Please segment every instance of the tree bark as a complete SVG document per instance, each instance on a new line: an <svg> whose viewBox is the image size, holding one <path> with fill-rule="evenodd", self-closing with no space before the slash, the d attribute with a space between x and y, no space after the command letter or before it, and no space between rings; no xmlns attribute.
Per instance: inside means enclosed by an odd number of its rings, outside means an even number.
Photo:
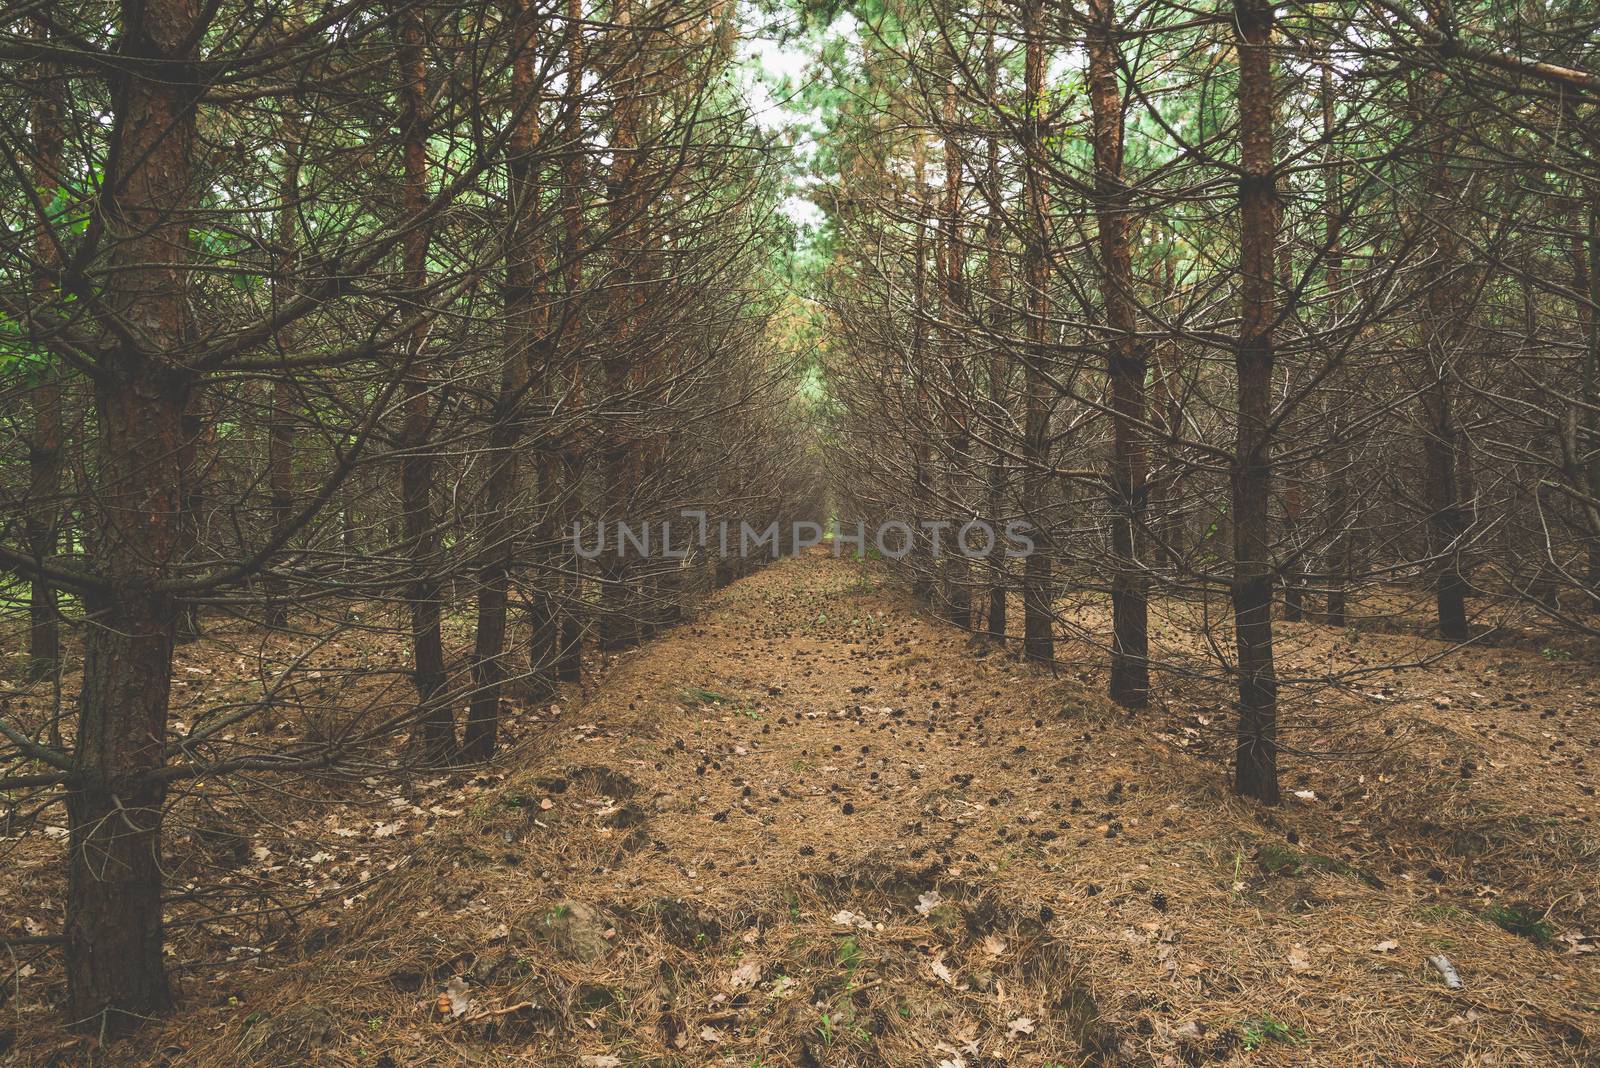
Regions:
<svg viewBox="0 0 1600 1068"><path fill-rule="evenodd" d="M1108 331L1107 364L1110 383L1113 433L1110 481L1113 629L1109 687L1110 698L1127 708L1146 705L1149 691L1147 575L1140 558L1146 494L1147 462L1141 427L1145 419L1146 352L1138 339L1129 237L1131 198L1123 173L1124 122L1118 81L1119 47L1116 38L1114 0L1089 0L1087 44L1094 159L1094 199L1100 256L1102 298Z"/></svg>
<svg viewBox="0 0 1600 1068"><path fill-rule="evenodd" d="M508 591L518 524L513 510L519 479L519 446L528 398L529 374L543 326L535 281L543 271L535 243L540 192L536 153L540 136L536 76L537 16L528 0L509 0L507 16L512 25L512 108L520 109L506 149L508 208L504 255L506 275L504 301L507 334L499 389L488 437L489 469L484 492L483 541L478 561L477 612L473 661L474 684L463 734L461 759L486 762L496 750L503 687L508 674L505 663Z"/></svg>
<svg viewBox="0 0 1600 1068"><path fill-rule="evenodd" d="M948 384L944 427L947 453L946 490L952 523L943 569L946 618L965 629L972 627L972 604L969 564L960 540L960 528L973 517L966 505L967 471L970 447L968 400L971 391L966 386L965 363L962 357L958 324L965 315L965 256L960 219L960 190L964 166L957 136L955 87L953 79L946 87L941 106L941 135L944 142L945 183L942 209L943 253L942 317L945 323L944 353Z"/></svg>
<svg viewBox="0 0 1600 1068"><path fill-rule="evenodd" d="M1006 316L1004 289L1004 220L1000 201L999 138L993 132L986 137L985 188L987 213L985 235L987 326L994 339L1003 336ZM1007 474L1010 461L1002 434L1011 401L1006 388L1011 376L1010 359L1003 345L991 338L987 378L992 447L988 473L988 521L997 530L1004 524ZM988 637L1004 643L1007 634L1010 581L1008 560L1003 542L997 537L988 561L990 585L986 625ZM998 17L991 14L984 45L985 83L992 107L999 82L999 72L994 46Z"/></svg>
<svg viewBox="0 0 1600 1068"><path fill-rule="evenodd" d="M1275 285L1274 260L1278 214L1275 189L1273 64L1271 46L1275 15L1271 0L1235 0L1235 36L1239 57L1240 160L1241 324L1235 354L1237 389L1237 433L1231 473L1234 567L1231 593L1236 634L1239 710L1234 786L1238 793L1272 805L1278 803L1276 681L1273 654L1269 503L1271 486L1271 444L1269 428L1274 356Z"/></svg>
<svg viewBox="0 0 1600 1068"><path fill-rule="evenodd" d="M1000 139L991 132L984 146L984 185L987 201L987 220L984 226L984 256L986 260L990 334L1001 337L1005 323L1005 266L1001 260L1005 249L1005 221L1000 204ZM1011 412L1011 399L1005 392L1011 377L1011 363L1004 346L997 341L989 341L989 416L995 423L990 429L989 486L989 522L997 530L1005 520L1006 469L1010 463L1002 436L1006 412ZM1010 564L1006 563L1005 546L998 538L989 557L989 609L986 613L987 631L995 641L1006 641L1006 601L1011 592ZM990 95L996 92L1000 77L994 49L995 27L993 23L984 37L984 78Z"/></svg>
<svg viewBox="0 0 1600 1068"><path fill-rule="evenodd" d="M1449 221L1452 212L1450 163L1454 137L1424 99L1415 99L1413 105L1421 121L1430 125L1423 196L1430 218L1431 254L1427 269L1420 342L1423 382L1420 394L1424 480L1421 496L1427 511L1428 551L1435 595L1439 633L1445 640L1460 641L1467 637L1466 584L1459 561L1467 523L1459 492L1461 435L1454 414L1457 374L1467 312L1460 301L1461 269L1458 240ZM1427 84L1437 89L1443 82L1433 78Z"/></svg>
<svg viewBox="0 0 1600 1068"><path fill-rule="evenodd" d="M931 373L927 357L929 308L927 277L927 251L930 210L927 197L926 146L922 131L913 133L912 150L913 191L911 207L915 232L912 245L912 330L910 361L912 412L910 422L915 429L909 441L915 513L912 523L912 551L906 558L912 572L912 594L919 602L928 603L933 600L937 562L933 559L928 530L923 524L936 518L923 510L933 497L933 486L929 424L928 379ZM934 283L936 288L943 284L936 265Z"/></svg>
<svg viewBox="0 0 1600 1068"><path fill-rule="evenodd" d="M1027 0L1024 13L1025 59L1024 178L1027 217L1025 257L1025 310L1028 356L1024 377L1024 511L1035 524L1032 534L1035 550L1025 558L1023 579L1024 657L1037 661L1053 661L1053 602L1050 523L1047 505L1050 409L1043 365L1047 351L1048 271L1049 209L1045 187L1042 138L1045 60L1041 36L1042 0Z"/></svg>
<svg viewBox="0 0 1600 1068"><path fill-rule="evenodd" d="M273 379L268 436L268 477L271 515L274 528L281 531L293 521L294 499L293 449L294 441L294 413L293 385L286 372ZM298 122L292 115L284 121L286 160L276 227L279 246L283 251L273 283L276 292L291 286L297 264L295 217L299 207L298 181L300 154ZM265 584L267 597L266 626L279 629L286 628L289 616L289 592L284 578L269 571ZM293 346L288 327L279 331L276 341L279 352L287 357ZM281 308L293 299L292 290L277 292L275 304Z"/></svg>
<svg viewBox="0 0 1600 1068"><path fill-rule="evenodd" d="M1327 489L1329 542L1323 581L1327 587L1325 624L1343 629L1347 618L1347 595L1351 566L1351 539L1349 528L1352 520L1349 481L1350 451L1345 436L1348 432L1342 404L1336 394L1330 404L1325 400L1324 414L1330 440L1324 464ZM1324 243L1326 248L1330 318L1337 320L1341 304L1338 291L1342 281L1341 225L1342 209L1342 173L1334 143L1335 99L1332 62L1324 58L1321 67L1321 131L1325 140L1323 182Z"/></svg>
<svg viewBox="0 0 1600 1068"><path fill-rule="evenodd" d="M71 789L67 796L69 839L65 957L70 1027L105 1038L121 1037L172 1003L163 963L161 830L166 783L157 775L164 759L177 604L161 587L181 558L184 526L186 426L193 384L183 353L188 336L188 237L198 88L192 60L202 28L189 0L127 0L121 11L119 54L138 62L113 85L113 129L102 201L108 249L104 287L110 310L134 328L103 361L95 388L98 460L95 512L86 535L102 581L86 595L85 663Z"/></svg>
<svg viewBox="0 0 1600 1068"><path fill-rule="evenodd" d="M448 706L442 699L446 680L441 631L441 593L439 585L438 537L432 491L434 459L430 443L432 378L422 352L427 336L427 323L419 319L408 339L405 355L404 408L400 438L403 451L400 472L404 536L412 554L412 574L406 594L411 620L415 684L418 694L417 746L425 763L438 764L455 757L455 726ZM427 140L429 123L422 8L408 4L397 11L399 83L403 161L403 208L411 223L403 238L403 287L414 302L424 301L427 282L428 227L418 221L428 202Z"/></svg>
<svg viewBox="0 0 1600 1068"><path fill-rule="evenodd" d="M560 637L554 655L556 679L563 682L580 681L582 670L583 619L577 607L583 602L583 559L565 547L581 514L580 489L583 481L584 459L580 441L565 438L558 464L551 469L552 498L560 518L558 536L562 548L557 555L563 570L564 597L559 619L554 628ZM564 278L563 294L570 303L578 301L582 285L583 191L585 172L583 153L575 150L568 152L562 193ZM567 114L566 142L574 147L579 144L582 130L584 49L582 0L567 0L568 67L564 89ZM583 404L583 363L576 359L571 362L565 399L568 411L579 411ZM578 339L575 317L567 322L560 341L564 351ZM539 653L536 648L531 659L536 663Z"/></svg>
<svg viewBox="0 0 1600 1068"><path fill-rule="evenodd" d="M1580 368L1581 410L1573 410L1568 417L1568 478L1585 499L1580 506L1586 562L1587 609L1600 612L1600 412L1596 412L1600 401L1600 203L1583 204L1577 205L1585 220L1585 233L1574 238L1571 251L1574 296L1585 343Z"/></svg>
<svg viewBox="0 0 1600 1068"><path fill-rule="evenodd" d="M32 432L28 442L29 474L28 505L24 519L26 543L34 558L42 562L56 554L60 538L63 437L60 383L52 360L30 394ZM47 210L55 203L62 181L64 86L60 72L53 64L40 61L35 72L31 120L33 139L32 182L40 204ZM52 582L41 574L31 577L29 611L28 677L36 679L54 677L61 667L58 593ZM35 247L33 294L41 307L49 305L55 284L52 274L60 264L51 221L41 216ZM37 30L41 39L48 36L44 29Z"/></svg>
<svg viewBox="0 0 1600 1068"><path fill-rule="evenodd" d="M637 446L623 409L634 378L629 349L635 340L634 320L638 305L636 289L641 241L638 159L641 100L637 97L642 39L638 32L628 33L633 21L632 3L619 0L612 20L625 33L623 47L628 50L620 83L625 87L613 110L611 137L612 166L607 180L612 232L620 236L611 275L613 331L601 360L607 404L618 412L605 427L605 439L601 451L604 491L600 520L618 534L617 523L639 520L629 514L633 486L637 485ZM617 535L611 549L598 560L602 582L599 644L605 650L620 650L638 643L638 600L633 591L634 574L623 549L624 539Z"/></svg>

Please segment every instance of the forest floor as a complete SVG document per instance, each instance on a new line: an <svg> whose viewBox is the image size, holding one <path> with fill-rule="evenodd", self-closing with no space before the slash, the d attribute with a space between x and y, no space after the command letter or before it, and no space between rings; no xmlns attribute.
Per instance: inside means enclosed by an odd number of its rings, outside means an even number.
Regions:
<svg viewBox="0 0 1600 1068"><path fill-rule="evenodd" d="M0 1008L14 1063L412 1067L441 1065L1030 1066L1097 1064L1594 1065L1600 1060L1600 806L1594 795L1600 715L1593 649L1552 651L1540 638L1482 643L1425 666L1311 691L1285 710L1305 720L1290 744L1324 756L1285 756L1285 804L1269 810L1229 796L1224 771L1228 701L1222 683L1166 677L1154 707L1129 715L1108 704L1096 668L1052 675L928 616L875 564L835 559L821 551L774 565L717 593L692 620L621 656L591 689L518 716L508 752L490 768L439 773L382 802L282 811L277 836L239 860L322 902L291 925L254 931L220 924L174 938L179 1014L103 1054L55 1027L60 969L38 954ZM1418 634L1361 635L1300 622L1282 625L1285 676L1428 657L1444 647ZM1 924L46 930L53 869L48 841L14 851L13 876L0 876ZM1191 604L1162 611L1157 642L1183 648ZM1460 977L1454 989L1428 960L1441 955Z"/></svg>

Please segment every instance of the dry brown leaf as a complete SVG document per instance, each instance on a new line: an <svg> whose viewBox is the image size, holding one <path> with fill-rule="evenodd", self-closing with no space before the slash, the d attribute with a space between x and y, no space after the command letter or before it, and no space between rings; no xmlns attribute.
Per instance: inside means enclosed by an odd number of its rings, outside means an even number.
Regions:
<svg viewBox="0 0 1600 1068"><path fill-rule="evenodd" d="M755 986L761 976L761 967L758 961L754 959L748 959L740 964L731 974L728 981L729 987L736 991Z"/></svg>
<svg viewBox="0 0 1600 1068"><path fill-rule="evenodd" d="M463 979L456 977L448 981L444 991L438 997L438 1011L457 1019L466 1014L471 1004L471 999L467 984Z"/></svg>

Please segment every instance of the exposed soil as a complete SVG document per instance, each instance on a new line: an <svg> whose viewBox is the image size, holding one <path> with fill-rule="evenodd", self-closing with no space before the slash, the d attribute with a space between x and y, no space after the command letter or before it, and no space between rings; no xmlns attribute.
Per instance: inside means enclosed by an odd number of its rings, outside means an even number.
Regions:
<svg viewBox="0 0 1600 1068"><path fill-rule="evenodd" d="M1600 838L1593 757L1600 732L1592 649L1549 652L1537 639L1468 649L1422 668L1304 692L1284 713L1299 720L1290 744L1323 755L1286 757L1286 804L1272 811L1230 797L1225 780L1227 689L1204 679L1164 678L1158 707L1129 716L1106 704L1095 664L1053 676L925 615L875 566L817 553L777 564L718 593L694 620L619 658L592 692L519 714L512 748L493 768L441 774L374 801L352 782L333 805L275 801L272 836L216 845L236 868L324 901L289 924L230 917L175 937L180 1013L104 1053L54 1026L60 974L44 950L11 985L9 1063L333 1065L907 1065L1248 1064L1585 1065L1600 1063ZM1358 634L1309 623L1283 624L1286 675L1326 675L1329 664L1426 660L1444 647L1416 633ZM54 843L34 827L15 846L4 899L46 930ZM1170 660L1198 639L1193 605L1166 605L1157 632ZM1460 974L1456 990L1427 959L1438 954ZM198 836L193 817L175 817L182 842Z"/></svg>

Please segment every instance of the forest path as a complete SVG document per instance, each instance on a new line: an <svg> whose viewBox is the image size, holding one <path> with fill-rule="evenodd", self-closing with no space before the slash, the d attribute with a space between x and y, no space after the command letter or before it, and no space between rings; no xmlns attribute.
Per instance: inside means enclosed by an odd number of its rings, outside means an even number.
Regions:
<svg viewBox="0 0 1600 1068"><path fill-rule="evenodd" d="M521 742L496 768L456 776L454 813L418 842L413 863L384 895L342 922L342 943L273 973L270 987L239 996L267 1024L250 1030L225 1008L183 1022L193 1064L223 1063L243 1042L260 1052L336 1019L343 1051L384 1049L392 1064L917 1066L1252 1063L1584 1064L1600 1046L1600 985L1590 958L1559 954L1495 928L1419 873L1416 843L1341 804L1294 799L1272 812L1230 797L1219 764L1159 740L1160 713L1128 717L1079 683L1024 664L923 613L877 564L835 559L824 549L771 565L715 594L692 619L618 658L583 701L531 713L516 725ZM1445 952L1467 984L1449 991L1424 961Z"/></svg>

